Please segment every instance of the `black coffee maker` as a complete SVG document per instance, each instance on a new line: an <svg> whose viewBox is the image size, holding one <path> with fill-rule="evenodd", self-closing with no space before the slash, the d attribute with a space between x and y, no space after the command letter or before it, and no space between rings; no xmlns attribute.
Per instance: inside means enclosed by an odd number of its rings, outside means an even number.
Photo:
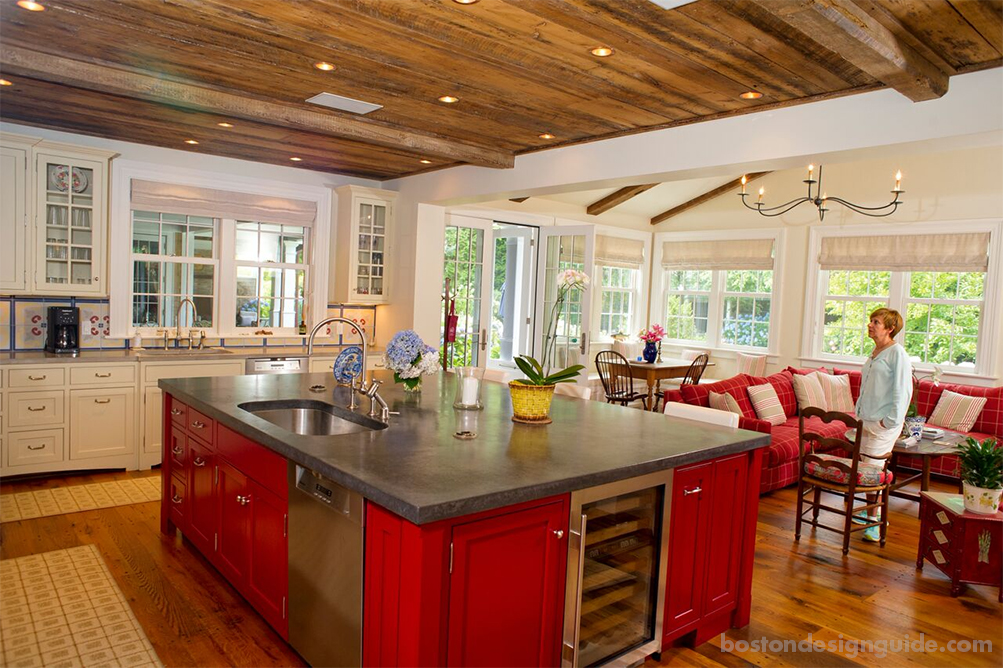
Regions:
<svg viewBox="0 0 1003 668"><path fill-rule="evenodd" d="M79 324L80 320L79 309L75 307L49 306L48 311L46 342L45 348L47 352L64 355L75 356L79 354Z"/></svg>

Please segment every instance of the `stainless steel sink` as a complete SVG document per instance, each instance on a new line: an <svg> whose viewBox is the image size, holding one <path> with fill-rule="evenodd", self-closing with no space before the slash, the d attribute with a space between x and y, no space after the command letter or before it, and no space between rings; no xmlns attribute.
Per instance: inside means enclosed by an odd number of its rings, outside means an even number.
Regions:
<svg viewBox="0 0 1003 668"><path fill-rule="evenodd" d="M237 405L241 409L251 413L285 430L296 434L308 436L328 436L386 429L387 424L354 412L316 400L275 400L248 402Z"/></svg>

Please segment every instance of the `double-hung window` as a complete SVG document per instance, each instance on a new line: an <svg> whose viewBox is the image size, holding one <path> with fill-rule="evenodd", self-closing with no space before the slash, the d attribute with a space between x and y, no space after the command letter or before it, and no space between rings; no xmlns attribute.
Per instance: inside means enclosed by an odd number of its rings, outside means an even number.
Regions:
<svg viewBox="0 0 1003 668"><path fill-rule="evenodd" d="M776 303L774 291L779 270L775 260L782 240L782 232L771 231L747 232L748 238L736 239L734 233L670 233L658 235L662 281L661 311L669 342L681 345L699 344L703 347L775 352Z"/></svg>
<svg viewBox="0 0 1003 668"><path fill-rule="evenodd" d="M615 335L633 335L640 329L642 282L641 268L645 265L644 250L644 240L604 235L595 235L595 265L593 313L593 325L600 341L608 341Z"/></svg>
<svg viewBox="0 0 1003 668"><path fill-rule="evenodd" d="M993 318L987 318L999 296L999 287L990 289L1000 260L989 257L997 243L992 236L1001 234L997 224L958 224L964 231L944 234L941 226L924 226L907 235L894 228L880 228L868 234L823 228L812 233L813 262L809 263L809 272L816 272L816 294L805 316L815 321L810 348L818 359L840 361L857 361L872 350L873 344L866 334L869 314L883 305L902 313L905 329L897 336L916 366L936 365L963 372L988 372L992 369L994 342L998 336ZM924 234L927 229L941 233Z"/></svg>
<svg viewBox="0 0 1003 668"><path fill-rule="evenodd" d="M274 334L276 328L291 330L304 321L305 296L309 269L307 248L309 229L299 226L241 221L235 221L236 268L234 326L238 329L264 329Z"/></svg>

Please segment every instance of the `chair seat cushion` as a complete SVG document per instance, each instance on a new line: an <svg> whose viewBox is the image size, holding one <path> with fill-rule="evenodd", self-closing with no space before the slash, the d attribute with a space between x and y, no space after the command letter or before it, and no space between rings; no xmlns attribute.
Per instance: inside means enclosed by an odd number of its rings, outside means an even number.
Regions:
<svg viewBox="0 0 1003 668"><path fill-rule="evenodd" d="M864 486L876 486L889 483L894 479L891 471L885 472L880 465L866 464L860 461L857 472L857 484ZM805 466L805 473L816 478L842 484L848 484L847 475L842 471L834 467L827 466L815 461L806 461ZM815 454L818 458L827 461L838 462L848 467L852 465L851 459L825 454Z"/></svg>

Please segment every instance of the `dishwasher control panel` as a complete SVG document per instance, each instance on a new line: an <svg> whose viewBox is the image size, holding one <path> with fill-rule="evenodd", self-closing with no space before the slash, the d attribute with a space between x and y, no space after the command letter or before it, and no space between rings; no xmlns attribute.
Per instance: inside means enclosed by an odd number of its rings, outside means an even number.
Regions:
<svg viewBox="0 0 1003 668"><path fill-rule="evenodd" d="M309 470L297 465L295 478L297 489L337 511L347 515L351 514L351 493L343 487Z"/></svg>
<svg viewBox="0 0 1003 668"><path fill-rule="evenodd" d="M298 373L305 373L307 370L306 358L260 358L256 359L248 359L245 365L245 372L248 374L275 374Z"/></svg>

